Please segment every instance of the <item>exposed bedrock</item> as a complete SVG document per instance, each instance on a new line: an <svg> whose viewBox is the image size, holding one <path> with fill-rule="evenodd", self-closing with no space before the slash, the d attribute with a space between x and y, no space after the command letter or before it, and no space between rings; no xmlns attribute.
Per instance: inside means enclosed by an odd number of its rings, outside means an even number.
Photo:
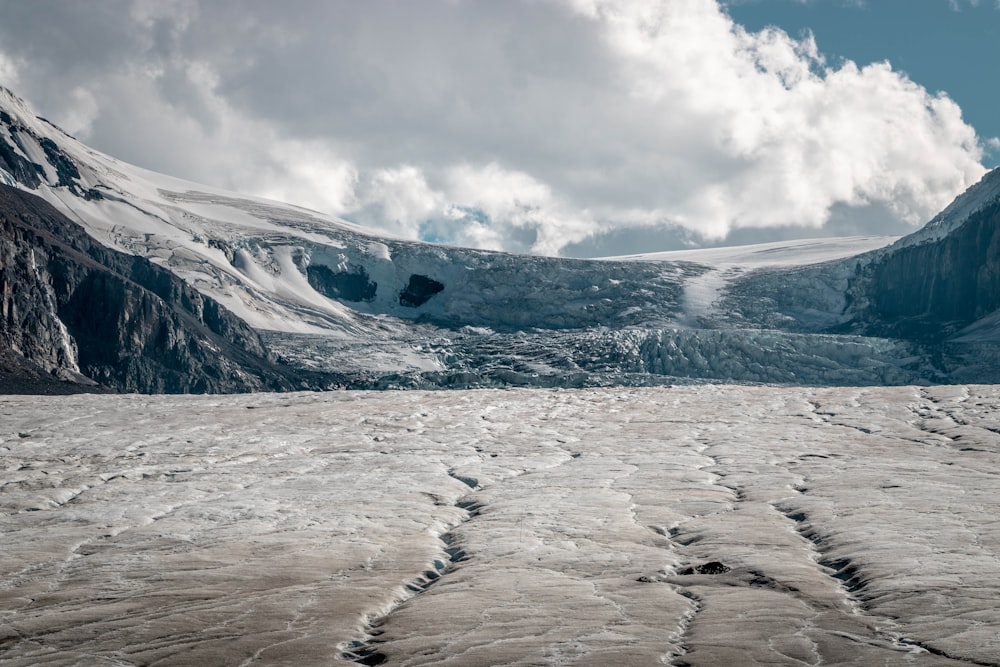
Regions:
<svg viewBox="0 0 1000 667"><path fill-rule="evenodd" d="M36 189L41 183L40 177L44 172L42 166L27 159L18 153L15 148L0 138L0 167L6 171L20 183ZM0 122L11 124L13 119L5 112L0 112Z"/></svg>
<svg viewBox="0 0 1000 667"><path fill-rule="evenodd" d="M0 124L7 129L7 137L0 133L0 168L7 172L18 182L34 190L45 183L52 186L66 187L72 193L85 199L100 198L100 193L81 184L81 173L76 163L58 144L49 137L42 136L4 111L0 111ZM24 156L32 155L31 144L40 148L51 171L47 173L46 167ZM38 118L47 124L52 125L47 120Z"/></svg>
<svg viewBox="0 0 1000 667"><path fill-rule="evenodd" d="M400 292L399 299L400 305L410 307L417 307L422 305L428 301L431 297L443 291L446 288L444 284L436 280L420 274L412 274L409 279L407 286Z"/></svg>
<svg viewBox="0 0 1000 667"><path fill-rule="evenodd" d="M854 326L869 332L914 339L939 340L992 313L1000 307L1000 202L995 202L971 216L961 227L939 240L897 249L879 261L860 269L848 292L861 305Z"/></svg>
<svg viewBox="0 0 1000 667"><path fill-rule="evenodd" d="M922 229L890 246L844 260L815 265L785 269L761 269L736 278L724 291L719 317L729 325L761 327L808 333L849 333L907 340L926 344L940 356L960 354L964 351L936 346L981 319L994 329L1000 302L1000 170L994 170ZM986 341L996 345L994 333Z"/></svg>

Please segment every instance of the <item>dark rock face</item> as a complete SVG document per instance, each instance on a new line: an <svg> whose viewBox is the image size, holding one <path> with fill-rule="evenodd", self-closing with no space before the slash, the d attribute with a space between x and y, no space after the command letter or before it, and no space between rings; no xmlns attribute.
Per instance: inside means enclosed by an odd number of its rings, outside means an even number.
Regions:
<svg viewBox="0 0 1000 667"><path fill-rule="evenodd" d="M845 260L820 265L782 269L762 269L741 277L728 287L722 309L739 317L730 317L730 324L804 333L850 334L888 338L937 348L961 330L1000 310L1000 198L993 198L972 213L957 226L937 238L929 236L921 242L907 242Z"/></svg>
<svg viewBox="0 0 1000 667"><path fill-rule="evenodd" d="M40 198L7 186L0 186L0 389L23 390L34 382L53 384L58 379L79 382L95 381L116 390L154 393L229 392L306 388L306 381L272 360L255 331L216 303L144 258L122 254L102 246Z"/></svg>
<svg viewBox="0 0 1000 667"><path fill-rule="evenodd" d="M58 185L73 188L76 186L75 179L80 179L80 174L74 162L49 138L43 137L38 140L45 153L48 162L56 169L58 177Z"/></svg>
<svg viewBox="0 0 1000 667"><path fill-rule="evenodd" d="M1000 308L1000 202L995 202L974 214L960 227L940 240L898 249L876 262L860 268L847 293L858 305L857 327L865 332L917 340L940 340Z"/></svg>
<svg viewBox="0 0 1000 667"><path fill-rule="evenodd" d="M341 271L335 272L325 265L309 265L306 269L308 281L311 286L323 295L333 299L355 302L370 302L375 298L378 284L370 280L368 272L363 266L351 267L352 271Z"/></svg>
<svg viewBox="0 0 1000 667"><path fill-rule="evenodd" d="M715 575L724 574L730 572L731 568L718 561L712 561L696 566L688 567L678 571L677 575L686 576L697 574L708 575Z"/></svg>
<svg viewBox="0 0 1000 667"><path fill-rule="evenodd" d="M445 287L443 283L423 275L416 274L412 274L406 288L399 293L399 304L406 307L418 307L424 304L434 295L443 291Z"/></svg>
<svg viewBox="0 0 1000 667"><path fill-rule="evenodd" d="M40 177L44 172L42 166L29 161L20 155L5 141L0 138L0 167L7 171L19 182L36 189L41 183ZM13 121L10 115L5 112L0 112L0 120L6 125L12 125Z"/></svg>

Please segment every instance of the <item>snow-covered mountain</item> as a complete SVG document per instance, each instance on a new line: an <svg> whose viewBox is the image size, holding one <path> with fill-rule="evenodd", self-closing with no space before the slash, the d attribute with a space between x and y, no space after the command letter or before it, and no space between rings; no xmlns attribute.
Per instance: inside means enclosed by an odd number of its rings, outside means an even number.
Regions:
<svg viewBox="0 0 1000 667"><path fill-rule="evenodd" d="M257 329L270 349L292 366L337 378L333 383L375 387L418 386L656 384L684 379L839 384L890 384L946 379L965 368L948 337L974 336L978 355L991 339L1000 290L993 290L993 212L1000 197L1000 173L989 174L920 232L900 240L883 237L819 240L593 260L533 257L440 246L385 237L341 219L290 205L231 193L138 168L91 149L35 114L11 92L0 88L0 177L7 184L40 196L107 248L146 258ZM991 373L989 365L976 364L979 373Z"/></svg>

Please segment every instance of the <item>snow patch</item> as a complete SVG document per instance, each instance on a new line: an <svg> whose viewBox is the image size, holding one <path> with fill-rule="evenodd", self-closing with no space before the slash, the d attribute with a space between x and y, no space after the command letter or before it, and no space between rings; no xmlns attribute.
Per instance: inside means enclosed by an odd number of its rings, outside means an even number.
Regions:
<svg viewBox="0 0 1000 667"><path fill-rule="evenodd" d="M17 188L21 187L14 177L5 170L0 167L0 182L6 185Z"/></svg>
<svg viewBox="0 0 1000 667"><path fill-rule="evenodd" d="M364 253L376 259L386 261L392 261L391 253L389 247L384 243L372 241L373 242L363 243L361 247Z"/></svg>

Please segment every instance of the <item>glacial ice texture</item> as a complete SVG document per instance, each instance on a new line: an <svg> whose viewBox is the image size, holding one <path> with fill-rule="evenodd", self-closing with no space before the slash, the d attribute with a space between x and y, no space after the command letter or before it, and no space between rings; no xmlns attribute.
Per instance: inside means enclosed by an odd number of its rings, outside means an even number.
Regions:
<svg viewBox="0 0 1000 667"><path fill-rule="evenodd" d="M1000 494L1000 387L803 388L691 386L687 387L154 397L142 396L0 397L0 665L272 665L365 664L410 665L1000 665Z"/></svg>

